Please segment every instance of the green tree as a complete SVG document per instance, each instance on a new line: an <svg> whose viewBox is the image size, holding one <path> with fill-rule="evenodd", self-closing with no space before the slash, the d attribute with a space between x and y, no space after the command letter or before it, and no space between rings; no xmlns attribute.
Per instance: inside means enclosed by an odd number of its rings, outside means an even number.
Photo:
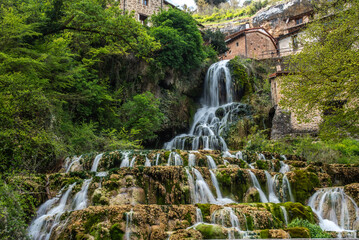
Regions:
<svg viewBox="0 0 359 240"><path fill-rule="evenodd" d="M155 58L164 66L176 69L185 72L193 69L199 66L206 56L206 55L203 49L203 42L201 34L197 27L197 23L189 14L172 8L167 11L163 11L151 17L153 25L151 29L151 35L161 43L162 47Z"/></svg>
<svg viewBox="0 0 359 240"><path fill-rule="evenodd" d="M225 35L219 30L217 30L214 32L209 29L204 32L203 40L206 42L207 42L212 45L215 50L220 54L224 53L228 50L227 46L225 42Z"/></svg>
<svg viewBox="0 0 359 240"><path fill-rule="evenodd" d="M321 128L322 137L343 137L348 136L357 137L359 133L359 56L358 48L359 16L359 1L352 1L337 0L335 1L318 1L315 6L317 10L316 20L307 27L305 35L301 40L303 47L301 52L291 57L289 61L289 69L294 73L283 79L282 88L284 97L281 102L286 107L293 110L299 117L303 121L310 121L313 112L320 112L323 118Z"/></svg>
<svg viewBox="0 0 359 240"><path fill-rule="evenodd" d="M211 5L215 5L217 6L221 3L227 2L229 0L205 0L205 2ZM195 0L196 4L202 0Z"/></svg>
<svg viewBox="0 0 359 240"><path fill-rule="evenodd" d="M136 131L141 138L145 140L151 140L156 137L155 132L159 130L161 126L164 116L160 111L159 106L160 103L151 92L145 92L147 93L140 94L133 97L133 100L126 102L122 107L121 111L121 115L123 116L125 128L130 131Z"/></svg>

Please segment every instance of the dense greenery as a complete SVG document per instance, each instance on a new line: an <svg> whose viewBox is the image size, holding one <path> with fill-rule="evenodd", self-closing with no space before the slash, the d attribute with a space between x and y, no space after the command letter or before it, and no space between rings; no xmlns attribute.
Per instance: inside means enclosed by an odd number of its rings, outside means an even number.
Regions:
<svg viewBox="0 0 359 240"><path fill-rule="evenodd" d="M323 231L320 227L320 226L309 222L308 220L298 219L299 218L295 219L290 223L289 223L288 227L304 227L308 229L309 229L311 239L312 238L329 238L333 237L328 233Z"/></svg>
<svg viewBox="0 0 359 240"><path fill-rule="evenodd" d="M204 32L203 39L203 40L213 46L213 47L219 54L223 54L224 53L228 50L227 46L225 42L225 36L220 30L212 31L209 29L208 29Z"/></svg>
<svg viewBox="0 0 359 240"><path fill-rule="evenodd" d="M175 68L184 72L197 68L206 56L203 46L203 40L200 31L198 30L196 22L189 14L176 9L170 9L167 11L163 11L151 17L153 25L151 29L151 34L160 41L162 47L156 58L160 61L163 66Z"/></svg>
<svg viewBox="0 0 359 240"><path fill-rule="evenodd" d="M358 1L346 1L339 0L335 1L318 1L314 3L317 10L317 19L310 24L306 30L304 36L300 39L304 49L298 54L291 57L289 61L289 69L294 73L283 80L283 93L282 104L286 107L292 109L302 121L310 121L313 116L312 112L320 112L323 117L321 128L321 138L344 137L357 137L359 133L359 106L358 102L359 92L359 70L358 66L359 62L358 42L359 10L359 5Z"/></svg>

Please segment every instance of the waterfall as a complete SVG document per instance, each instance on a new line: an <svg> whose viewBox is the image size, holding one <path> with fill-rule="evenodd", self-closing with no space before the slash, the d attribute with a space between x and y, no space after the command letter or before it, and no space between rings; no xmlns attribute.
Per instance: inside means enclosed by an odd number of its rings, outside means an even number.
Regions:
<svg viewBox="0 0 359 240"><path fill-rule="evenodd" d="M283 193L285 193L285 190L286 188L289 195L289 198L291 202L295 202L294 196L293 196L291 188L290 183L286 175L283 175L282 185ZM286 196L286 200L288 201L288 199Z"/></svg>
<svg viewBox="0 0 359 240"><path fill-rule="evenodd" d="M168 159L168 166L172 166L172 165L176 166L180 166L183 165L183 161L181 157L178 153L174 152L171 152Z"/></svg>
<svg viewBox="0 0 359 240"><path fill-rule="evenodd" d="M198 109L194 117L194 120L188 134L182 134L177 136L169 142L164 145L164 149L179 149L186 150L208 149L219 149L223 151L229 150L228 149L227 145L221 135L224 129L228 129L228 124L233 121L238 112L248 112L247 106L243 104L233 102L233 96L234 94L233 85L229 68L227 66L228 60L215 63L208 69L205 80L203 96L201 101L202 107Z"/></svg>
<svg viewBox="0 0 359 240"><path fill-rule="evenodd" d="M267 180L268 198L269 202L278 203L280 202L277 196L276 197L275 188L275 177L272 177L269 173L268 171L265 171L266 178Z"/></svg>
<svg viewBox="0 0 359 240"><path fill-rule="evenodd" d="M284 155L279 156L284 160L287 160L286 156Z"/></svg>
<svg viewBox="0 0 359 240"><path fill-rule="evenodd" d="M101 159L103 155L103 153L102 153L98 155L97 155L94 160L91 170L91 172L97 172L97 170L99 162Z"/></svg>
<svg viewBox="0 0 359 240"><path fill-rule="evenodd" d="M188 166L190 167L194 167L196 164L196 158L195 154L190 153L188 156Z"/></svg>
<svg viewBox="0 0 359 240"><path fill-rule="evenodd" d="M265 154L259 153L258 156L258 160L266 160L266 159L264 155Z"/></svg>
<svg viewBox="0 0 359 240"><path fill-rule="evenodd" d="M308 206L310 206L319 219L319 224L322 229L326 231L330 231L341 232L346 231L350 232L353 228L354 222L359 221L359 209L356 203L352 198L345 194L344 189L339 187L329 188L320 189L309 199Z"/></svg>
<svg viewBox="0 0 359 240"><path fill-rule="evenodd" d="M157 153L156 158L155 165L158 166L159 162L160 155L161 154Z"/></svg>
<svg viewBox="0 0 359 240"><path fill-rule="evenodd" d="M239 159L243 160L243 153L240 151L236 153L236 158Z"/></svg>
<svg viewBox="0 0 359 240"><path fill-rule="evenodd" d="M130 165L129 156L130 153L128 152L124 152L123 154L124 156L121 163L120 168L127 167L131 166Z"/></svg>
<svg viewBox="0 0 359 240"><path fill-rule="evenodd" d="M196 196L196 189L194 180L192 176L192 175L186 167L185 171L186 170L187 177L190 190L191 200L192 203L195 203L197 199Z"/></svg>
<svg viewBox="0 0 359 240"><path fill-rule="evenodd" d="M193 168L193 173L194 173L196 177L195 188L195 203L207 203L216 204L217 202L214 196L209 187L203 178L201 174L197 169Z"/></svg>
<svg viewBox="0 0 359 240"><path fill-rule="evenodd" d="M284 174L290 171L290 166L286 164L282 161L280 161L280 165L281 167L279 171L280 173Z"/></svg>
<svg viewBox="0 0 359 240"><path fill-rule="evenodd" d="M211 169L216 169L217 168L216 164L214 160L211 156L206 156L207 158L208 163L208 167Z"/></svg>
<svg viewBox="0 0 359 240"><path fill-rule="evenodd" d="M85 180L82 186L81 191L76 194L74 200L73 199L74 205L74 210L81 210L87 207L87 201L88 201L87 197L88 189L92 181L92 178L90 179Z"/></svg>
<svg viewBox="0 0 359 240"><path fill-rule="evenodd" d="M288 214L285 207L284 206L280 206L285 222L285 225L288 226Z"/></svg>
<svg viewBox="0 0 359 240"><path fill-rule="evenodd" d="M151 167L151 162L146 155L145 167Z"/></svg>
<svg viewBox="0 0 359 240"><path fill-rule="evenodd" d="M74 156L76 157L73 157L71 162L68 166L68 161L66 161L66 167L65 165L66 170L65 173L67 173L71 171L72 166L76 163L80 162L80 161L82 157L83 156L78 157Z"/></svg>
<svg viewBox="0 0 359 240"><path fill-rule="evenodd" d="M31 224L28 231L31 238L36 240L39 239L50 239L52 231L59 223L61 215L66 211L67 203L71 192L76 183L71 184L66 191L61 197L56 197L47 201L40 207L35 220ZM59 205L55 206L55 203L59 201Z"/></svg>
<svg viewBox="0 0 359 240"><path fill-rule="evenodd" d="M128 167L134 167L135 163L136 157L133 157L130 163L130 166Z"/></svg>
<svg viewBox="0 0 359 240"><path fill-rule="evenodd" d="M254 173L250 171L247 172L249 173L254 187L258 190L260 197L261 202L266 203L268 202L268 200L259 183Z"/></svg>
<svg viewBox="0 0 359 240"><path fill-rule="evenodd" d="M132 227L133 214L133 210L131 208L131 211L124 214L126 214L126 225L125 238L126 240L130 240L131 239Z"/></svg>
<svg viewBox="0 0 359 240"><path fill-rule="evenodd" d="M240 227L239 220L237 216L234 212L232 208L228 207L224 207L223 209L217 210L212 214L211 219L212 224L217 224L221 225L226 228L231 228L229 229L228 230L228 239L235 239L235 232L240 233Z"/></svg>
<svg viewBox="0 0 359 240"><path fill-rule="evenodd" d="M218 199L222 199L223 198L220 190L218 182L215 175L212 170L209 170L210 172L212 182L216 190L217 196Z"/></svg>
<svg viewBox="0 0 359 240"><path fill-rule="evenodd" d="M196 208L196 223L201 223L205 222L203 221L203 217L202 212L200 208Z"/></svg>

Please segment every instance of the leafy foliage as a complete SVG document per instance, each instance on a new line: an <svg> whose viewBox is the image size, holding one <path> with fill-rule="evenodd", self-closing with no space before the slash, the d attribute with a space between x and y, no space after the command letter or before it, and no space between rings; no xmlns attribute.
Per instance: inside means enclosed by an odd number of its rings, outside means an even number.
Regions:
<svg viewBox="0 0 359 240"><path fill-rule="evenodd" d="M316 2L317 15L318 17L313 23L309 25L301 42L303 46L303 50L289 59L289 69L295 73L283 79L283 93L282 104L296 113L301 121L309 121L312 115L307 113L320 112L323 118L321 129L321 135L323 138L344 137L350 136L355 137L359 135L359 106L358 102L359 90L359 70L358 65L359 61L358 44L359 3L356 1L320 1Z"/></svg>
<svg viewBox="0 0 359 240"><path fill-rule="evenodd" d="M125 121L125 128L134 130L136 132L135 136L141 136L143 140L151 140L156 137L155 132L159 130L164 117L163 113L160 112L159 107L160 102L155 97L152 93L146 91L146 93L134 96L132 100L125 103L122 107L121 111Z"/></svg>
<svg viewBox="0 0 359 240"><path fill-rule="evenodd" d="M219 30L217 30L214 32L208 29L204 33L203 39L206 43L207 42L213 46L216 51L220 54L224 53L228 50L227 46L225 42L225 35Z"/></svg>
<svg viewBox="0 0 359 240"><path fill-rule="evenodd" d="M168 11L164 11L152 16L151 21L152 19L153 27L150 31L152 36L161 43L162 47L156 58L163 66L170 67L185 72L195 68L199 66L206 56L206 55L203 49L203 42L201 34L197 27L196 21L188 14L177 9L169 9Z"/></svg>
<svg viewBox="0 0 359 240"><path fill-rule="evenodd" d="M288 227L304 227L309 229L311 239L312 238L329 238L333 237L328 233L323 231L320 227L321 226L308 222L310 221L296 218L291 222L289 223Z"/></svg>

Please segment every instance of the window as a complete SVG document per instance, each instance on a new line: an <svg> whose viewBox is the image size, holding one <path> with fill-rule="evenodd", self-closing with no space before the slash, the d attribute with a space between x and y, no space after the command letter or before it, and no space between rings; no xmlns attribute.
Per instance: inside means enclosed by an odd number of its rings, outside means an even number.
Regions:
<svg viewBox="0 0 359 240"><path fill-rule="evenodd" d="M323 114L326 116L333 115L335 115L337 111L343 108L343 107L347 102L347 100L335 100L331 101L328 101L325 103L326 107L324 110Z"/></svg>
<svg viewBox="0 0 359 240"><path fill-rule="evenodd" d="M296 25L302 24L303 22L303 18L298 18L300 19L296 19Z"/></svg>
<svg viewBox="0 0 359 240"><path fill-rule="evenodd" d="M149 2L149 0L142 0L142 4L146 6L148 6Z"/></svg>
<svg viewBox="0 0 359 240"><path fill-rule="evenodd" d="M238 41L236 44L237 48L239 45Z"/></svg>
<svg viewBox="0 0 359 240"><path fill-rule="evenodd" d="M139 15L139 21L144 25L146 20L148 17L148 16L140 14Z"/></svg>

